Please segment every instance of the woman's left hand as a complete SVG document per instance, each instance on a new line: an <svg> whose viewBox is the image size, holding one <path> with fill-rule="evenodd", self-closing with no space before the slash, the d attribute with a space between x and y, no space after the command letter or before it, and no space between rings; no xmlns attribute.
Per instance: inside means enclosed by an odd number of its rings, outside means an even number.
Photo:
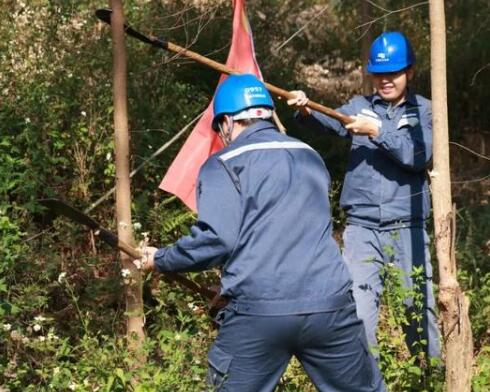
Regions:
<svg viewBox="0 0 490 392"><path fill-rule="evenodd" d="M351 116L354 121L346 125L345 127L351 134L367 136L371 137L375 137L379 135L379 129L377 125L373 122L363 117Z"/></svg>

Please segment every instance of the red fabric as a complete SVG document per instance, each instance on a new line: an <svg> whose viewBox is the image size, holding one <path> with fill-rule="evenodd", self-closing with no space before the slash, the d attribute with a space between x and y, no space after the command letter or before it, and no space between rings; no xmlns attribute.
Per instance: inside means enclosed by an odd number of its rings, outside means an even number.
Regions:
<svg viewBox="0 0 490 392"><path fill-rule="evenodd" d="M211 101L204 114L195 127L166 173L158 188L176 195L192 210L196 212L196 184L200 168L210 155L221 149L223 145L217 133L212 130L211 125L213 114L213 102ZM234 8L232 41L226 65L245 73L252 73L263 79L256 61L251 31L245 9L245 0L235 0L233 4ZM223 74L219 81L218 85L228 76Z"/></svg>

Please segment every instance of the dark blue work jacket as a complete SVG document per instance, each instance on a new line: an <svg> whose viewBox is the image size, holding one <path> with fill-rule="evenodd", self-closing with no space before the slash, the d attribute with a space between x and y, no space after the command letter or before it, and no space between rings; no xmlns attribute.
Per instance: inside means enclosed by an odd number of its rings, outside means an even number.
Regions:
<svg viewBox="0 0 490 392"><path fill-rule="evenodd" d="M268 121L260 121L245 129L231 144L209 158L200 170L197 193L198 203L198 221L191 229L191 235L180 238L173 246L159 249L155 255L155 261L159 271L198 271L222 265L221 294L229 299L236 310L244 314L269 315L304 314L344 308L351 286L350 276L341 257L338 245L332 237L332 227L328 194L330 182L329 175L319 154L306 144L282 134Z"/></svg>
<svg viewBox="0 0 490 392"><path fill-rule="evenodd" d="M421 96L409 94L405 102L394 108L376 94L371 96L356 96L337 110L343 114L360 116L369 119L378 125L380 132L378 136L373 138L360 135L351 135L340 122L315 111L309 116L303 117L297 114L295 119L307 128L334 133L352 140L347 171L344 182L340 203L347 214L348 223L379 229L391 229L401 227L422 226L430 211L430 198L426 170L432 156L432 115L430 101Z"/></svg>

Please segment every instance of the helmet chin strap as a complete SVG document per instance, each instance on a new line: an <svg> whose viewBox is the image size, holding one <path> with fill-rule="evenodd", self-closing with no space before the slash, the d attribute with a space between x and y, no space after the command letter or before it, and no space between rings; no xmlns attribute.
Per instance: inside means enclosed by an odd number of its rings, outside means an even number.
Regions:
<svg viewBox="0 0 490 392"><path fill-rule="evenodd" d="M228 127L227 125L228 130L226 132L221 122L218 123L219 131L220 134L223 141L225 145L229 145L231 143L232 139L233 138L231 138L234 126L234 122L232 118L228 116L225 118L227 122Z"/></svg>

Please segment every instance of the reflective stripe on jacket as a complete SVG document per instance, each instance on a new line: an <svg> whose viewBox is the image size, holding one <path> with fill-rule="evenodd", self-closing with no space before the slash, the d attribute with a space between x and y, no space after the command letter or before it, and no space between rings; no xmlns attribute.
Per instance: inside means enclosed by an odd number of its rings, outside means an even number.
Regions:
<svg viewBox="0 0 490 392"><path fill-rule="evenodd" d="M354 115L366 118L378 125L380 133L377 137L371 138L359 135L352 136L339 121L314 111L311 116L303 117L297 114L296 118L298 122L308 128L333 133L352 140L347 171L344 182L340 203L347 214L348 222L366 227L391 229L396 227L421 226L430 213L430 198L426 170L432 156L432 118L430 101L418 95L409 94L405 102L395 108L390 105L375 94L371 96L356 96L337 111L350 116Z"/></svg>
<svg viewBox="0 0 490 392"><path fill-rule="evenodd" d="M191 234L180 239L172 246L158 250L154 258L160 271L194 271L207 269L214 266L223 266L221 281L221 294L229 298L237 311L248 314L269 315L312 313L343 308L351 287L350 276L340 254L339 247L332 237L332 227L328 194L330 179L322 158L311 147L295 139L279 133L270 122L260 121L247 128L228 146L208 159L200 171L197 194L198 202L198 221L191 229Z"/></svg>

